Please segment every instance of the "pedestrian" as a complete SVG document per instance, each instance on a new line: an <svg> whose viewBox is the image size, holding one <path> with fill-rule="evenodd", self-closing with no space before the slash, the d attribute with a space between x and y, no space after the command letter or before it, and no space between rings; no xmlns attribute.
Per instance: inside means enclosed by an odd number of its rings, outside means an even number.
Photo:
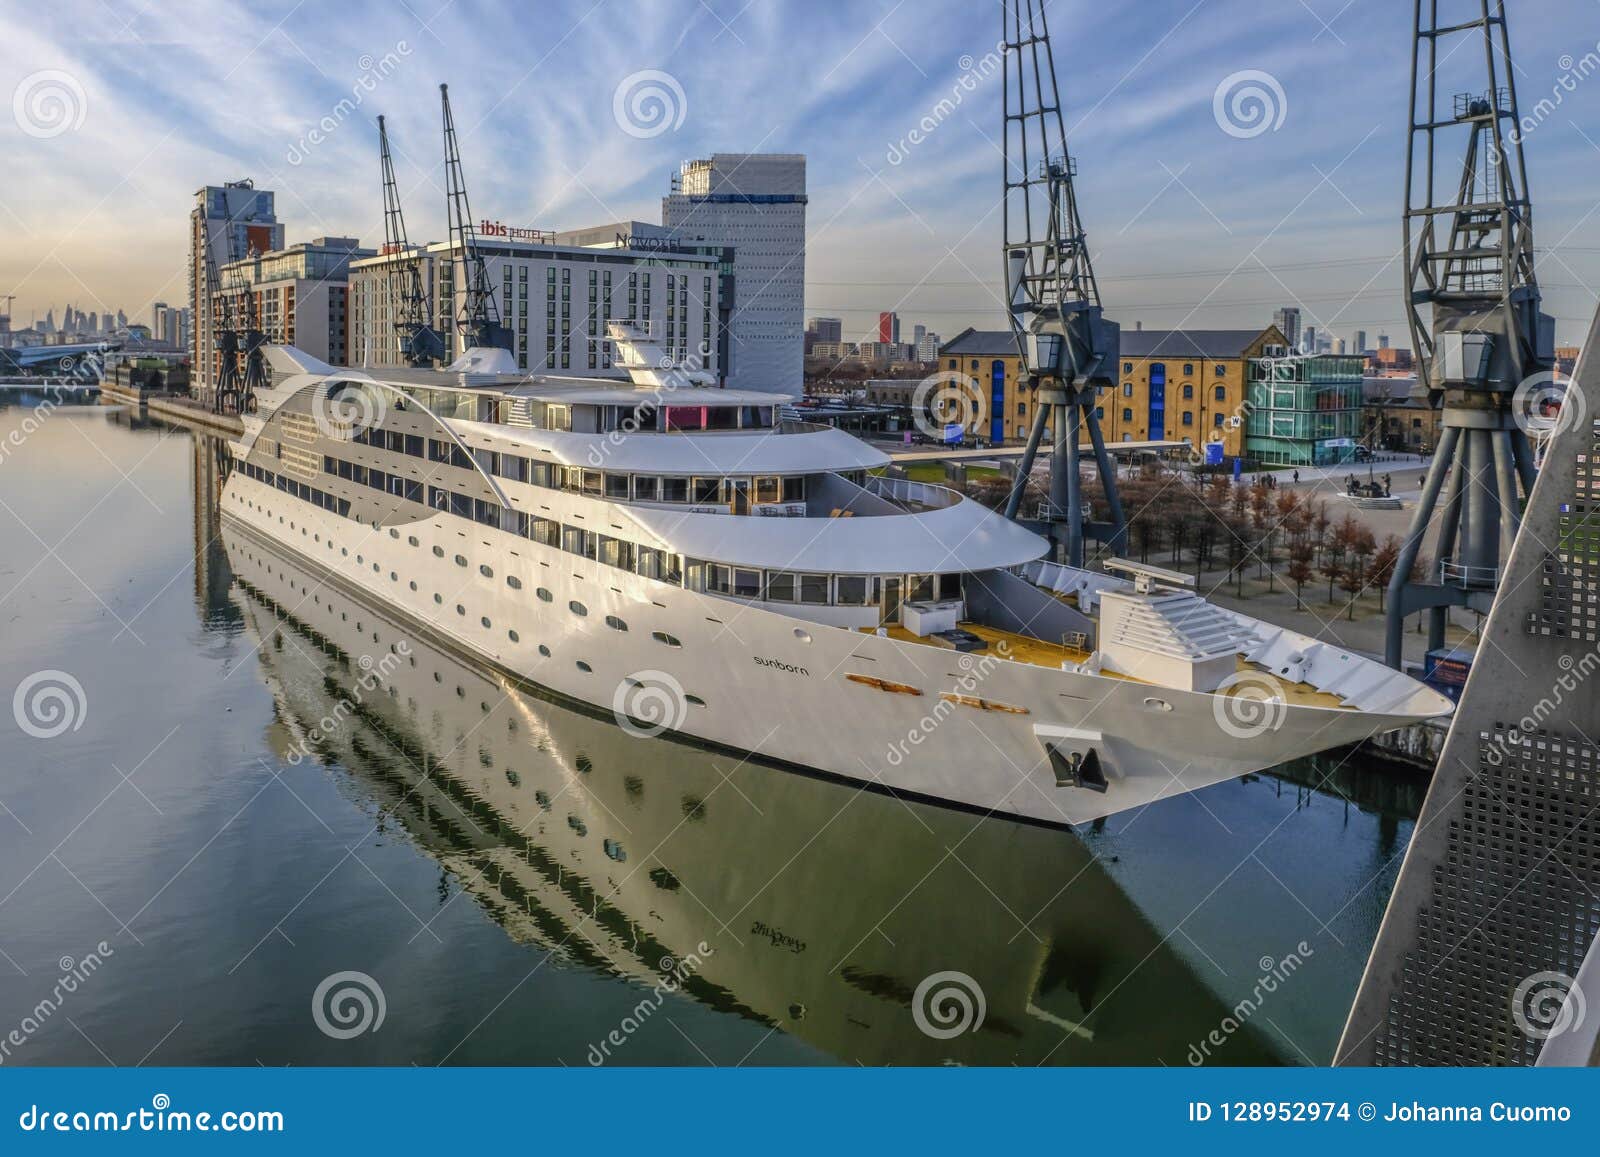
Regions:
<svg viewBox="0 0 1600 1157"><path fill-rule="evenodd" d="M1300 482L1300 474L1297 468L1296 470L1293 471L1293 481L1297 486Z"/></svg>

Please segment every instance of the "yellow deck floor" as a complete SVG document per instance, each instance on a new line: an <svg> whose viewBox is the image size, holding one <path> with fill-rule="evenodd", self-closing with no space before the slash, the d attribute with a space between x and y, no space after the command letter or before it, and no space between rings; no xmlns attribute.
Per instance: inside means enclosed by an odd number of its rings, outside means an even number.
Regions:
<svg viewBox="0 0 1600 1157"><path fill-rule="evenodd" d="M960 628L984 640L988 645L979 654L1004 646L1008 658L1052 669L1060 669L1064 661L1079 663L1086 661L1091 653L1059 644L1055 644L985 625L962 621ZM1240 655L1237 661L1238 670L1259 676L1276 684L1285 702L1297 705L1344 709L1346 705L1337 695L1319 690L1305 683L1293 683ZM886 626L889 637L905 642L919 643L944 649L940 643L914 635L899 623ZM1230 689L1226 694L1256 694L1260 685L1244 682ZM1103 671L1105 676L1141 681L1112 671ZM860 628L864 633L873 634L873 628Z"/></svg>

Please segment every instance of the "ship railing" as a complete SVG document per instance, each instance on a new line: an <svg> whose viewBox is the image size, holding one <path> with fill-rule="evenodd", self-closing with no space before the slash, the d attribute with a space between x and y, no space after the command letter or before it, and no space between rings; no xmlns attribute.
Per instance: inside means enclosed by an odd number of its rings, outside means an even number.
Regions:
<svg viewBox="0 0 1600 1157"><path fill-rule="evenodd" d="M868 492L913 512L946 508L959 503L963 498L958 492L939 485L886 476L868 475L865 487Z"/></svg>

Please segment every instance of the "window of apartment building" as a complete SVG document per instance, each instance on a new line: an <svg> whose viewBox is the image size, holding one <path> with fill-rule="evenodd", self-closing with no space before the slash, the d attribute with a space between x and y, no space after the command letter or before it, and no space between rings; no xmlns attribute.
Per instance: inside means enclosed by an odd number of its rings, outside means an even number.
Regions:
<svg viewBox="0 0 1600 1157"><path fill-rule="evenodd" d="M1193 363L1184 363L1183 372L1186 375L1192 375L1194 371L1193 367Z"/></svg>
<svg viewBox="0 0 1600 1157"><path fill-rule="evenodd" d="M1214 376L1221 377L1226 375L1226 366L1217 363L1214 367Z"/></svg>
<svg viewBox="0 0 1600 1157"><path fill-rule="evenodd" d="M1125 382L1123 385L1123 396L1130 398L1133 396L1133 383L1129 382Z"/></svg>
<svg viewBox="0 0 1600 1157"><path fill-rule="evenodd" d="M1221 428L1224 423L1224 415L1215 413L1213 423L1214 427Z"/></svg>
<svg viewBox="0 0 1600 1157"><path fill-rule="evenodd" d="M1214 390L1214 397L1216 401L1226 401L1226 386L1217 385Z"/></svg>
<svg viewBox="0 0 1600 1157"><path fill-rule="evenodd" d="M1183 411L1182 416L1182 426L1189 427L1193 425L1193 411Z"/></svg>
<svg viewBox="0 0 1600 1157"><path fill-rule="evenodd" d="M1131 408L1124 408L1122 412L1122 420L1125 422L1130 422L1133 416Z"/></svg>
<svg viewBox="0 0 1600 1157"><path fill-rule="evenodd" d="M1182 396L1184 400L1191 400L1194 396L1194 388L1192 384L1185 384L1182 388Z"/></svg>

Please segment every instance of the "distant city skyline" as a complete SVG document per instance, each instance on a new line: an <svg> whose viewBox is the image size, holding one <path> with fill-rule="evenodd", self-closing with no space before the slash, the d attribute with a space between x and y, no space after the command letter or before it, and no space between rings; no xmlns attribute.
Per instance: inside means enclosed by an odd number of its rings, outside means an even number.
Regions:
<svg viewBox="0 0 1600 1157"><path fill-rule="evenodd" d="M804 313L840 318L848 335L869 333L879 312L894 312L943 334L1000 326L998 15L952 0L918 5L683 2L632 14L629 38L617 39L602 5L554 4L534 37L496 7L464 0L435 17L366 1L330 9L224 6L202 23L173 8L120 11L70 2L35 9L0 42L0 67L14 115L0 122L19 180L0 193L0 299L13 294L16 326L63 304L145 318L153 301L184 301L187 216L196 188L246 176L278 192L289 243L324 235L382 238L374 117L386 113L412 235L442 239L436 83L451 82L475 211L485 218L555 230L602 220L658 219L662 186L682 159L731 150L806 154L810 203ZM1360 329L1405 344L1398 242L1408 74L1409 7L1273 7L1214 0L1199 20L1187 1L1113 10L1081 0L1058 0L1049 10L1052 32L1090 47L1061 81L1084 216L1108 313L1128 327L1252 326L1293 303L1305 325L1352 341ZM1509 13L1516 52L1544 296L1563 343L1580 341L1600 284L1591 181L1600 157L1582 126L1600 121L1600 89L1562 87L1575 47L1600 41L1600 9L1565 0ZM1232 124L1228 80L1263 73L1268 124Z"/></svg>

